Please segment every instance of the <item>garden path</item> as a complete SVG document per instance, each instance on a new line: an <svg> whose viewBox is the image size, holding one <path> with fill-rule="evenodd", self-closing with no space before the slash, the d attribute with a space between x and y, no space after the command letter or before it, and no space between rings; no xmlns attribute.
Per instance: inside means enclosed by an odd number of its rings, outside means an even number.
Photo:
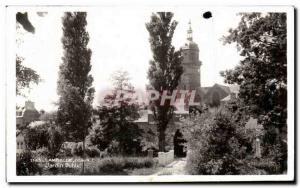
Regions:
<svg viewBox="0 0 300 188"><path fill-rule="evenodd" d="M186 158L181 158L177 159L168 165L164 167L156 173L152 175L183 175L187 174L185 169L186 163Z"/></svg>

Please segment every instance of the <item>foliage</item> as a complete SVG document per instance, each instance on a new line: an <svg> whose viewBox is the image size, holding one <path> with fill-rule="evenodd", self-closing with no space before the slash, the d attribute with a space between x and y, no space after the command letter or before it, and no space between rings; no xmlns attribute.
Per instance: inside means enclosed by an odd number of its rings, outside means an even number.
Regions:
<svg viewBox="0 0 300 188"><path fill-rule="evenodd" d="M232 84L236 84L240 85L240 90L239 97L249 109L250 113L259 118L260 121L264 127L265 133L263 141L265 150L263 155L271 157L275 152L278 157L274 159L276 163L279 162L283 165L281 171L287 170L285 165L287 158L287 131L287 52L287 41L286 13L269 13L265 15L257 13L242 14L241 20L237 28L229 30L229 35L223 38L225 43L236 43L240 53L244 58L236 68L221 73L225 78L225 82ZM278 145L279 149L272 150L271 146Z"/></svg>
<svg viewBox="0 0 300 188"><path fill-rule="evenodd" d="M87 155L92 158L96 157L100 157L100 150L95 146L91 147L88 147L86 150Z"/></svg>
<svg viewBox="0 0 300 188"><path fill-rule="evenodd" d="M44 147L48 147L48 136L47 132L49 125L49 124L44 122L40 123L39 121L38 125L36 122L32 122L23 132L25 141L26 147L31 150L35 150Z"/></svg>
<svg viewBox="0 0 300 188"><path fill-rule="evenodd" d="M170 120L173 116L174 109L171 105L169 99L162 105L160 105L163 91L167 91L170 96L175 89L176 89L179 83L182 72L183 74L183 69L181 65L182 60L181 51L176 51L172 44L172 40L175 29L177 25L177 21L172 21L173 13L169 12L160 12L152 14L150 22L145 25L148 31L150 36L149 40L153 56L153 60L150 61L150 67L148 71L148 76L150 84L160 95L158 99L151 104L151 109L154 113L154 117L157 122L157 130L159 134L159 151L165 151L165 133L168 124Z"/></svg>
<svg viewBox="0 0 300 188"><path fill-rule="evenodd" d="M33 69L26 67L23 64L22 66L22 61L24 60L22 57L16 56L16 94L18 95L22 95L22 94L21 90L25 88L29 88L32 82L33 83L38 84L40 81L40 77ZM28 16L27 12L23 13L18 12L16 15L16 19L17 23L21 24L25 30L29 32L34 33L35 29L28 18Z"/></svg>
<svg viewBox="0 0 300 188"><path fill-rule="evenodd" d="M63 142L63 138L62 136L61 129L54 125L52 125L48 128L47 132L48 144L48 148L50 155L51 158L54 158L59 151L61 146Z"/></svg>
<svg viewBox="0 0 300 188"><path fill-rule="evenodd" d="M108 152L112 154L119 154L130 155L136 153L140 148L140 139L141 131L138 126L134 121L139 118L139 105L134 98L125 96L133 96L135 92L133 86L129 83L128 73L120 71L114 74L113 77L114 89L111 94L106 95L102 104L98 108L96 112L100 120L99 124L96 124L91 131L90 139L92 143L98 145L98 148L101 150L108 148Z"/></svg>
<svg viewBox="0 0 300 188"><path fill-rule="evenodd" d="M23 132L25 140L26 147L31 150L35 150L43 148L47 148L48 150L47 155L48 153L48 157L54 158L59 150L61 146L63 140L60 129L53 124L52 124L48 122L39 121L37 122L32 122L27 128L23 130L25 132Z"/></svg>
<svg viewBox="0 0 300 188"><path fill-rule="evenodd" d="M252 159L248 161L247 162L249 167L255 167L257 169L265 171L268 174L278 174L278 173L280 170L280 164L273 162L275 161L271 158L263 158L259 159Z"/></svg>
<svg viewBox="0 0 300 188"><path fill-rule="evenodd" d="M58 155L60 158L73 157L79 156L82 157L83 155L83 142L77 142L79 143L71 142L64 142L61 147ZM85 150L85 154L86 152L87 156L92 158L96 157L100 157L100 150L95 146L87 146L86 144Z"/></svg>
<svg viewBox="0 0 300 188"><path fill-rule="evenodd" d="M109 158L104 158L103 161L102 159L98 165L99 174L105 174L109 175L127 173L123 170L135 169L144 168L149 168L153 167L156 163L153 159L149 158L135 157L113 157Z"/></svg>
<svg viewBox="0 0 300 188"><path fill-rule="evenodd" d="M22 62L24 59L18 56L16 58L16 91L17 95L22 95L21 90L25 88L29 88L32 83L37 84L40 82L40 77L33 69L26 67L23 64L22 66Z"/></svg>
<svg viewBox="0 0 300 188"><path fill-rule="evenodd" d="M28 18L28 14L27 12L21 13L22 12L17 12L16 15L16 19L17 23L21 24L26 31L33 33L35 32L35 28L34 27Z"/></svg>
<svg viewBox="0 0 300 188"><path fill-rule="evenodd" d="M223 109L213 113L207 112L200 115L196 115L183 120L182 119L184 137L188 139L188 146L189 150L188 154L187 167L190 174L207 174L214 175L237 174L239 173L239 160L243 159L246 155L247 145L244 145L244 136L243 127L234 121L233 114Z"/></svg>
<svg viewBox="0 0 300 188"><path fill-rule="evenodd" d="M31 151L33 156L33 158L38 159L47 159L50 154L48 148L44 147L40 147L42 148L39 148L33 151Z"/></svg>
<svg viewBox="0 0 300 188"><path fill-rule="evenodd" d="M32 161L32 153L30 151L26 151L22 153L21 152L18 156L17 154L16 168L17 166L17 175L19 176L30 175L34 175L38 173L41 173L41 169L39 167L36 163Z"/></svg>
<svg viewBox="0 0 300 188"><path fill-rule="evenodd" d="M59 151L57 155L58 158L61 158L72 157L74 153L72 153L73 148L75 147L74 145L78 144L74 142L66 142L62 143L62 144Z"/></svg>
<svg viewBox="0 0 300 188"><path fill-rule="evenodd" d="M59 105L57 115L57 120L59 125L62 129L62 132L66 141L76 141L74 142L84 141L87 134L88 129L91 125L92 105L94 90L92 86L93 78L89 73L91 69L90 58L91 60L91 50L87 47L89 40L89 36L86 30L87 21L86 20L86 13L82 12L66 12L62 20L63 26L63 36L62 41L64 52L63 62L59 68L59 74L57 92L59 96Z"/></svg>

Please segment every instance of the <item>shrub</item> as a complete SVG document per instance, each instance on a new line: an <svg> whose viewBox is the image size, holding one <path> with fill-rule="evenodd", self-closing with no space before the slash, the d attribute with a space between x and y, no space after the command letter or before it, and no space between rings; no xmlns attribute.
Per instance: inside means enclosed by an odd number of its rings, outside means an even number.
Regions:
<svg viewBox="0 0 300 188"><path fill-rule="evenodd" d="M201 115L196 115L182 121L183 126L190 126L184 129L185 138L188 138L188 147L189 149L187 163L187 169L190 174L224 175L227 174L239 174L239 160L243 156L245 156L245 149L241 141L242 135L236 124L233 120L232 114L222 109L213 113L208 112Z"/></svg>
<svg viewBox="0 0 300 188"><path fill-rule="evenodd" d="M83 156L83 143L81 142L79 142L75 144L72 149L72 154L78 156Z"/></svg>
<svg viewBox="0 0 300 188"><path fill-rule="evenodd" d="M47 132L48 140L48 147L49 153L51 158L55 157L56 155L59 151L63 142L63 139L62 134L60 128L57 127L53 125L52 125L48 128Z"/></svg>
<svg viewBox="0 0 300 188"><path fill-rule="evenodd" d="M99 157L100 155L100 150L95 146L91 146L86 149L86 153L89 157L94 158L95 157Z"/></svg>
<svg viewBox="0 0 300 188"><path fill-rule="evenodd" d="M32 152L33 157L36 158L48 158L49 154L50 156L48 149L45 147L41 147L43 148L40 148Z"/></svg>
<svg viewBox="0 0 300 188"><path fill-rule="evenodd" d="M48 152L49 157L54 158L59 151L60 147L61 147L63 138L62 137L60 129L53 124L49 122L40 121L36 121L31 123L24 130L24 135L25 139L26 147L31 150L36 150L42 148L48 148L49 154Z"/></svg>
<svg viewBox="0 0 300 188"><path fill-rule="evenodd" d="M105 159L101 160L99 166L98 164L99 173L102 174L116 174L124 173L124 160L122 158L114 157L112 158L103 158Z"/></svg>
<svg viewBox="0 0 300 188"><path fill-rule="evenodd" d="M63 157L67 157L82 156L83 154L83 146L82 142L77 142L79 143L73 142L65 142L62 144L62 148L61 146L58 156L62 158ZM96 157L100 157L101 156L101 152L100 151L97 147L98 146L86 146L86 149L85 149L87 156L92 158ZM104 153L106 152L102 152L102 155L105 156Z"/></svg>
<svg viewBox="0 0 300 188"><path fill-rule="evenodd" d="M27 148L31 150L35 150L42 147L47 147L48 145L48 137L47 133L48 125L47 123L38 121L39 122L33 122L23 131L26 145Z"/></svg>
<svg viewBox="0 0 300 188"><path fill-rule="evenodd" d="M269 174L278 174L280 171L280 163L277 163L272 160L272 158L268 158L264 159L263 158L261 159L254 159L250 161L249 160L249 165L254 167L258 169L264 170L265 171Z"/></svg>
<svg viewBox="0 0 300 188"><path fill-rule="evenodd" d="M72 155L72 151L73 145L77 144L74 142L64 142L61 147L57 155L58 158L64 158L74 156Z"/></svg>
<svg viewBox="0 0 300 188"><path fill-rule="evenodd" d="M32 153L30 151L26 151L18 155L17 156L16 166L17 168L17 175L21 176L28 175L34 175L38 173L41 174L41 169L38 165L38 164L32 161Z"/></svg>
<svg viewBox="0 0 300 188"><path fill-rule="evenodd" d="M153 159L149 158L135 157L121 158L123 157L109 157L111 158L106 158L102 159L98 165L98 169L100 174L122 174L126 173L125 170L139 169L142 168L149 168L153 167L156 163Z"/></svg>

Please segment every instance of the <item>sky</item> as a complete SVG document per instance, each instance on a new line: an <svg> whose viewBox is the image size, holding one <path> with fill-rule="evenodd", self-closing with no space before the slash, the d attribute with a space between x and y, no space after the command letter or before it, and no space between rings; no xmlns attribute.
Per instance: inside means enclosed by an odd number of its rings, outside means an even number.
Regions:
<svg viewBox="0 0 300 188"><path fill-rule="evenodd" d="M149 22L152 10L109 7L98 8L87 10L87 30L90 36L90 41L88 45L92 52L91 62L92 66L91 74L94 78L93 85L96 91L95 96L94 105L99 104L99 97L103 91L111 88L111 74L116 71L121 70L128 72L132 83L136 89L143 90L148 83L147 72L152 55L149 43L149 35L144 23ZM22 106L25 100L32 100L38 110L42 109L48 111L54 110L58 107L54 104L59 100L56 91L59 66L62 62L63 51L61 42L62 34L62 20L63 12L51 10L41 16L35 11L29 11L28 16L35 28L34 34L24 31L22 27L16 29L17 49L16 54L24 58L24 65L33 69L41 76L42 81L37 85L32 85L31 90L25 90L26 97L17 96L17 104ZM199 58L202 63L201 70L201 87L213 86L215 83L224 84L223 79L220 75L220 71L234 68L239 62L241 58L236 48L235 44L225 45L220 40L222 36L228 34L228 29L237 27L240 19L236 12L229 9L217 8L211 10L213 17L209 19L203 19L203 13L209 10L198 8L175 8L174 13L174 20L179 21L173 37L173 45L178 49L183 46L186 40L189 19L191 21L193 32L193 40L199 45Z"/></svg>

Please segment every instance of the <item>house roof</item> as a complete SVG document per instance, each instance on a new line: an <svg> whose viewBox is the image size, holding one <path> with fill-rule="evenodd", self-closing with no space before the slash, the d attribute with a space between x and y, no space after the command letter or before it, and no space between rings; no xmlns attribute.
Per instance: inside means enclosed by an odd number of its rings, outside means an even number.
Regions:
<svg viewBox="0 0 300 188"><path fill-rule="evenodd" d="M237 85L231 85L227 86L215 83L212 87L201 87L202 96L202 100L206 102L209 102L211 99L212 95L215 91L219 91L218 92L221 98L221 101L231 100L229 94L232 93L238 93L239 91L239 86Z"/></svg>
<svg viewBox="0 0 300 188"><path fill-rule="evenodd" d="M224 98L220 100L224 102L226 101L229 101L231 99L231 95L229 95Z"/></svg>

